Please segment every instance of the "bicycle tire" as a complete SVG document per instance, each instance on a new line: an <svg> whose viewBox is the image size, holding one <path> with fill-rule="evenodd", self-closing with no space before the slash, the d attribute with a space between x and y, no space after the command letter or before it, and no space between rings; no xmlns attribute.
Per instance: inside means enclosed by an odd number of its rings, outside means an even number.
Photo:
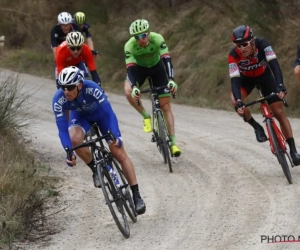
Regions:
<svg viewBox="0 0 300 250"><path fill-rule="evenodd" d="M275 154L279 163L281 166L285 176L289 184L292 184L292 178L289 167L286 157L286 151L283 151L283 150L280 146L279 140L274 128L271 120L269 119L267 119L267 123L269 134L271 138L270 144L271 143L272 143L274 148Z"/></svg>
<svg viewBox="0 0 300 250"><path fill-rule="evenodd" d="M134 202L130 192L130 187L125 177L121 168L120 169L120 165L116 159L112 158L110 161L111 166L115 171L118 177L119 183L120 181L121 186L120 190L124 196L125 201L124 206L125 208L127 213L131 219L133 223L136 223L137 221L137 214L136 214Z"/></svg>
<svg viewBox="0 0 300 250"><path fill-rule="evenodd" d="M167 134L164 120L162 112L157 112L157 117L159 136L162 142L162 146L163 150L162 151L164 159L165 164L169 163L168 164L170 173L172 173L172 165L170 157L169 145L167 139Z"/></svg>
<svg viewBox="0 0 300 250"><path fill-rule="evenodd" d="M101 164L97 164L96 168L99 178L101 185L101 189L105 198L106 203L108 206L114 220L117 226L122 234L125 238L129 238L130 236L130 230L129 225L124 209L123 202L122 202L120 197L115 197L118 196L118 191L115 186L114 182L111 178L106 168L106 163L104 168ZM118 213L119 211L122 216L122 218L124 225L122 225L112 204L115 203L117 207ZM113 199L110 199L109 195L111 195Z"/></svg>

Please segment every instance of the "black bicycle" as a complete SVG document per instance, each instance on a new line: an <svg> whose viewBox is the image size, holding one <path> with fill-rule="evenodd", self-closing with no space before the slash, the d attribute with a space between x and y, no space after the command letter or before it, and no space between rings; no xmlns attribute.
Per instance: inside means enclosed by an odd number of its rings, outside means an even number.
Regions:
<svg viewBox="0 0 300 250"><path fill-rule="evenodd" d="M149 81L150 88L145 89L140 91L142 92L140 93L150 93L151 97L150 96L152 103L152 118L153 116L152 122L153 132L151 141L156 143L157 147L163 158L165 164L168 164L170 173L173 173L172 168L171 157L173 157L170 145L171 140L169 134L166 124L163 112L160 107L158 96L158 90L163 89L169 90L167 86L154 87L150 78ZM173 98L175 98L175 95L173 95Z"/></svg>
<svg viewBox="0 0 300 250"><path fill-rule="evenodd" d="M98 127L96 123L91 125L96 133L95 139L90 136L85 137L85 142L70 149L69 148L65 148L69 159L71 159L73 151L83 147L90 147L95 164L95 167L100 180L101 187L106 203L108 206L115 222L121 232L126 238L130 238L130 228L124 208L134 224L137 220L134 203L130 192L130 188L117 160L112 155L108 148L104 144L103 140L108 138L113 141L117 140L115 137L110 131L105 135L101 135Z"/></svg>
<svg viewBox="0 0 300 250"><path fill-rule="evenodd" d="M270 143L271 151L276 157L278 161L281 166L285 176L290 185L292 183L292 177L290 172L289 165L292 167L294 166L290 157L287 152L286 141L284 136L274 120L272 112L267 102L267 100L277 95L276 92L264 97L260 88L257 85L256 87L258 90L260 98L245 104L245 108L246 107L253 105L260 102L260 106L262 114L265 119L264 122L265 122L268 135L269 143ZM283 102L286 107L289 107L285 99L283 99Z"/></svg>

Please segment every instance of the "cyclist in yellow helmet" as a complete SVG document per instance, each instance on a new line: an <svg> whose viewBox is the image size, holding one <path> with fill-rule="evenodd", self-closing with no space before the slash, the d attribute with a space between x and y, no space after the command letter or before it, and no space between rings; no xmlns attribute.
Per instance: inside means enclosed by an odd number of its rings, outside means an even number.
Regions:
<svg viewBox="0 0 300 250"><path fill-rule="evenodd" d="M92 36L90 32L90 26L87 22L86 24L86 17L84 13L82 12L76 12L74 16L73 22L78 25L81 31L85 36L86 37L86 41L88 45L92 51L93 55L96 56L98 55L98 51L94 50L94 45L92 40Z"/></svg>

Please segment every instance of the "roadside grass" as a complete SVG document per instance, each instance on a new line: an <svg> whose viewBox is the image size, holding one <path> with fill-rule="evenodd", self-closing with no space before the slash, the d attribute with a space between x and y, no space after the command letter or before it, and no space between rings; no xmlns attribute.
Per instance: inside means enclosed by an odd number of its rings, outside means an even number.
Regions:
<svg viewBox="0 0 300 250"><path fill-rule="evenodd" d="M44 215L44 204L49 197L57 194L54 187L56 179L48 176L49 168L39 163L36 158L30 150L31 144L24 139L24 131L34 122L34 118L28 115L29 110L28 100L31 94L27 93L21 93L22 85L19 75L5 71L1 71L0 74L0 169L0 249L10 247L15 240L31 240L51 234L51 230L44 229L44 223L46 219Z"/></svg>

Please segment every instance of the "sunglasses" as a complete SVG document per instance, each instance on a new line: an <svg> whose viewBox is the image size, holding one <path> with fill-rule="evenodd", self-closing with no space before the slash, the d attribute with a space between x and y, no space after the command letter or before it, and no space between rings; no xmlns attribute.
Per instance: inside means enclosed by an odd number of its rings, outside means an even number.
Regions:
<svg viewBox="0 0 300 250"><path fill-rule="evenodd" d="M82 46L72 46L74 47L69 47L69 49L73 51L77 50L77 51L81 50Z"/></svg>
<svg viewBox="0 0 300 250"><path fill-rule="evenodd" d="M245 48L249 46L251 42L252 41L250 41L240 44L236 44L236 47L239 48Z"/></svg>
<svg viewBox="0 0 300 250"><path fill-rule="evenodd" d="M61 86L61 88L63 91L68 90L69 91L73 91L76 87L76 85L71 85L69 86Z"/></svg>
<svg viewBox="0 0 300 250"><path fill-rule="evenodd" d="M134 36L136 40L138 40L143 39L147 37L147 33L143 33L145 34L142 34Z"/></svg>

